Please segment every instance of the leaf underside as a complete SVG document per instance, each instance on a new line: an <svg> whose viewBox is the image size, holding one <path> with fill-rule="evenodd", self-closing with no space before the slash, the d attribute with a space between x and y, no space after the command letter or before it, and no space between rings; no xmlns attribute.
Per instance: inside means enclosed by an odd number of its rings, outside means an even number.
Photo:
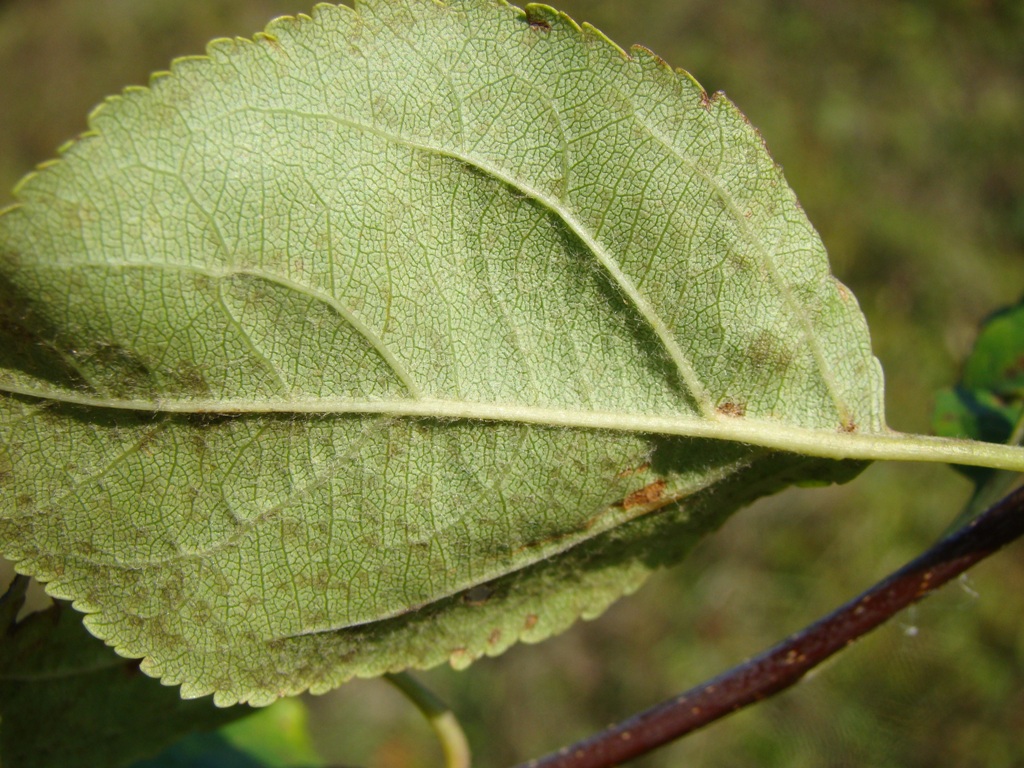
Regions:
<svg viewBox="0 0 1024 768"><path fill-rule="evenodd" d="M881 375L854 297L830 275L823 247L757 134L733 105L640 47L624 53L601 35L543 6L514 7L485 0L371 0L352 8L322 5L309 17L279 19L254 40L214 40L206 56L180 60L149 84L109 100L91 116L91 132L17 187L17 204L0 216L0 541L3 553L85 613L88 629L189 697L215 693L216 703L267 703L284 694L329 689L349 678L449 660L456 665L558 632L637 587L650 570L672 562L740 505L797 481L849 479L862 464L818 459L715 438L733 422L802 430L811 435L884 432ZM668 419L706 438L657 435L641 428L647 417ZM601 428L609 415L631 429Z"/></svg>

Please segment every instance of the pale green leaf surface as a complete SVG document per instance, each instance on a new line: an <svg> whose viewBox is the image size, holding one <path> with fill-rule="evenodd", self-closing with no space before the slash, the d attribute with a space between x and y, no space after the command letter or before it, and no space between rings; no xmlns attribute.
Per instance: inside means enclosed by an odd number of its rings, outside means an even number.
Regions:
<svg viewBox="0 0 1024 768"><path fill-rule="evenodd" d="M169 73L107 102L91 116L91 133L17 188L18 204L0 217L0 439L0 543L5 554L88 614L88 628L189 697L214 692L221 705L331 687L350 677L499 653L517 640L541 640L636 588L650 569L675 560L740 504L795 481L848 478L861 465L823 460L922 457L1021 466L1021 452L993 446L985 459L974 448L892 434L883 424L881 375L854 297L831 276L823 247L755 132L735 108L643 49L622 52L596 32L538 5L522 11L486 0L373 0L356 7L318 6L312 18L280 19L255 40L215 40L206 57L178 60Z"/></svg>

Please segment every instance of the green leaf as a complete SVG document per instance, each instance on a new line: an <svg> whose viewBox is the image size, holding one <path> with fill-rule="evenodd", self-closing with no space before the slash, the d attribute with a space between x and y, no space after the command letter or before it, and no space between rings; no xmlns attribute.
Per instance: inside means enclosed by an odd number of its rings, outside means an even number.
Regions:
<svg viewBox="0 0 1024 768"><path fill-rule="evenodd" d="M213 707L209 701L182 701L174 689L167 688L139 673L138 662L122 658L86 632L78 615L60 602L14 623L23 602L26 579L20 578L0 600L0 759L6 768L84 768L125 766L198 729L213 728L246 715L246 709L223 710Z"/></svg>
<svg viewBox="0 0 1024 768"><path fill-rule="evenodd" d="M1017 304L995 313L985 321L971 354L966 362L962 378L962 386L967 389L988 391L1005 400L1024 400L1024 299Z"/></svg>
<svg viewBox="0 0 1024 768"><path fill-rule="evenodd" d="M932 424L937 434L952 437L967 437L989 442L1019 445L1024 441L1024 299L1017 304L998 311L983 322L974 346L964 365L962 376L955 386L937 392ZM964 511L953 524L958 525L986 509L1007 493L1019 480L1019 473L974 466L955 467L975 482L975 493Z"/></svg>
<svg viewBox="0 0 1024 768"><path fill-rule="evenodd" d="M373 0L350 8L322 5L309 17L279 19L254 40L215 40L206 57L178 60L170 72L110 100L90 117L91 132L16 189L17 204L0 217L0 541L3 553L85 613L88 629L187 695L261 704L309 688L321 692L351 677L449 661L456 665L558 632L637 587L650 570L675 561L738 506L794 482L849 479L868 458L912 458L1023 467L1021 450L899 435L884 426L881 377L856 300L830 275L824 249L753 128L733 105L640 47L624 53L597 32L540 5L522 11L492 0Z"/></svg>
<svg viewBox="0 0 1024 768"><path fill-rule="evenodd" d="M240 749L229 741L219 732L194 734L177 743L152 760L140 761L130 768L267 768L258 758Z"/></svg>
<svg viewBox="0 0 1024 768"><path fill-rule="evenodd" d="M229 725L220 732L237 748L257 758L267 768L286 768L290 766L311 766L324 764L313 745L309 729L309 713L305 704L298 699L285 699L253 716Z"/></svg>
<svg viewBox="0 0 1024 768"><path fill-rule="evenodd" d="M271 706L213 733L195 733L178 742L153 759L138 762L131 768L294 768L298 766L322 766L324 762L315 751L308 727L308 712L300 699L283 699Z"/></svg>
<svg viewBox="0 0 1024 768"><path fill-rule="evenodd" d="M989 442L1002 443L1010 439L1015 425L1024 413L1024 402L1001 398L989 389L971 389L959 384L955 387L941 389L937 394L933 422L937 434L953 437L969 437ZM983 473L991 471L983 468L971 467L974 472Z"/></svg>
<svg viewBox="0 0 1024 768"><path fill-rule="evenodd" d="M937 395L933 423L937 434L953 437L967 437L990 442L1002 443L1011 439L1017 425L1024 416L1024 300L1017 304L992 314L982 325L974 346L965 363L961 379L954 387L941 390Z"/></svg>

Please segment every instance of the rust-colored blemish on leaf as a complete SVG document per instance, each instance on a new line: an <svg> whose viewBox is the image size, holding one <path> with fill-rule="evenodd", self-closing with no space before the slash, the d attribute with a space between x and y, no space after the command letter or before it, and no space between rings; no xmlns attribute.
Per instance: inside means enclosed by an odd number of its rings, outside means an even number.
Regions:
<svg viewBox="0 0 1024 768"><path fill-rule="evenodd" d="M636 475L646 471L650 468L650 462L645 462L635 467L625 469L615 475L616 479L622 479Z"/></svg>
<svg viewBox="0 0 1024 768"><path fill-rule="evenodd" d="M537 624L539 619L536 614L528 614L525 618L524 624L523 626L525 630L530 630L534 628Z"/></svg>
<svg viewBox="0 0 1024 768"><path fill-rule="evenodd" d="M852 433L857 431L858 427L855 421L849 419L843 421L840 428L843 432L848 433Z"/></svg>
<svg viewBox="0 0 1024 768"><path fill-rule="evenodd" d="M502 635L501 630L496 628L490 634L488 638L488 644L493 646L499 643L501 639Z"/></svg>
<svg viewBox="0 0 1024 768"><path fill-rule="evenodd" d="M1012 380L1024 375L1024 355L1020 355L1015 361L1005 368L1001 376L1006 379Z"/></svg>
<svg viewBox="0 0 1024 768"><path fill-rule="evenodd" d="M666 487L666 483L664 479L660 479L651 483L643 488L628 495L623 502L623 509L628 510L634 507L656 503L660 500Z"/></svg>
<svg viewBox="0 0 1024 768"><path fill-rule="evenodd" d="M531 31L539 33L546 33L552 29L552 9L538 6L526 6L524 15Z"/></svg>
<svg viewBox="0 0 1024 768"><path fill-rule="evenodd" d="M741 417L745 416L746 410L745 404L733 402L734 401L726 401L717 407L717 412L722 415L732 417Z"/></svg>

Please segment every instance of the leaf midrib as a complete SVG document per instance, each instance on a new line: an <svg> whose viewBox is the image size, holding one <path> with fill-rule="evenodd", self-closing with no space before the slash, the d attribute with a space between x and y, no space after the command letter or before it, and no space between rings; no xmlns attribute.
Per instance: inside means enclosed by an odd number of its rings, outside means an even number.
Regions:
<svg viewBox="0 0 1024 768"><path fill-rule="evenodd" d="M591 410L576 410L428 398L399 400L336 398L236 400L117 400L66 390L48 390L14 384L0 384L0 390L12 395L44 399L74 406L183 415L376 415L444 421L459 420L528 424L543 427L603 430L729 441L834 460L897 460L962 464L1024 472L1024 449L1013 446L902 433L886 428L871 432L845 432L839 429L804 427L777 421L715 414L710 418L684 414L659 415Z"/></svg>

